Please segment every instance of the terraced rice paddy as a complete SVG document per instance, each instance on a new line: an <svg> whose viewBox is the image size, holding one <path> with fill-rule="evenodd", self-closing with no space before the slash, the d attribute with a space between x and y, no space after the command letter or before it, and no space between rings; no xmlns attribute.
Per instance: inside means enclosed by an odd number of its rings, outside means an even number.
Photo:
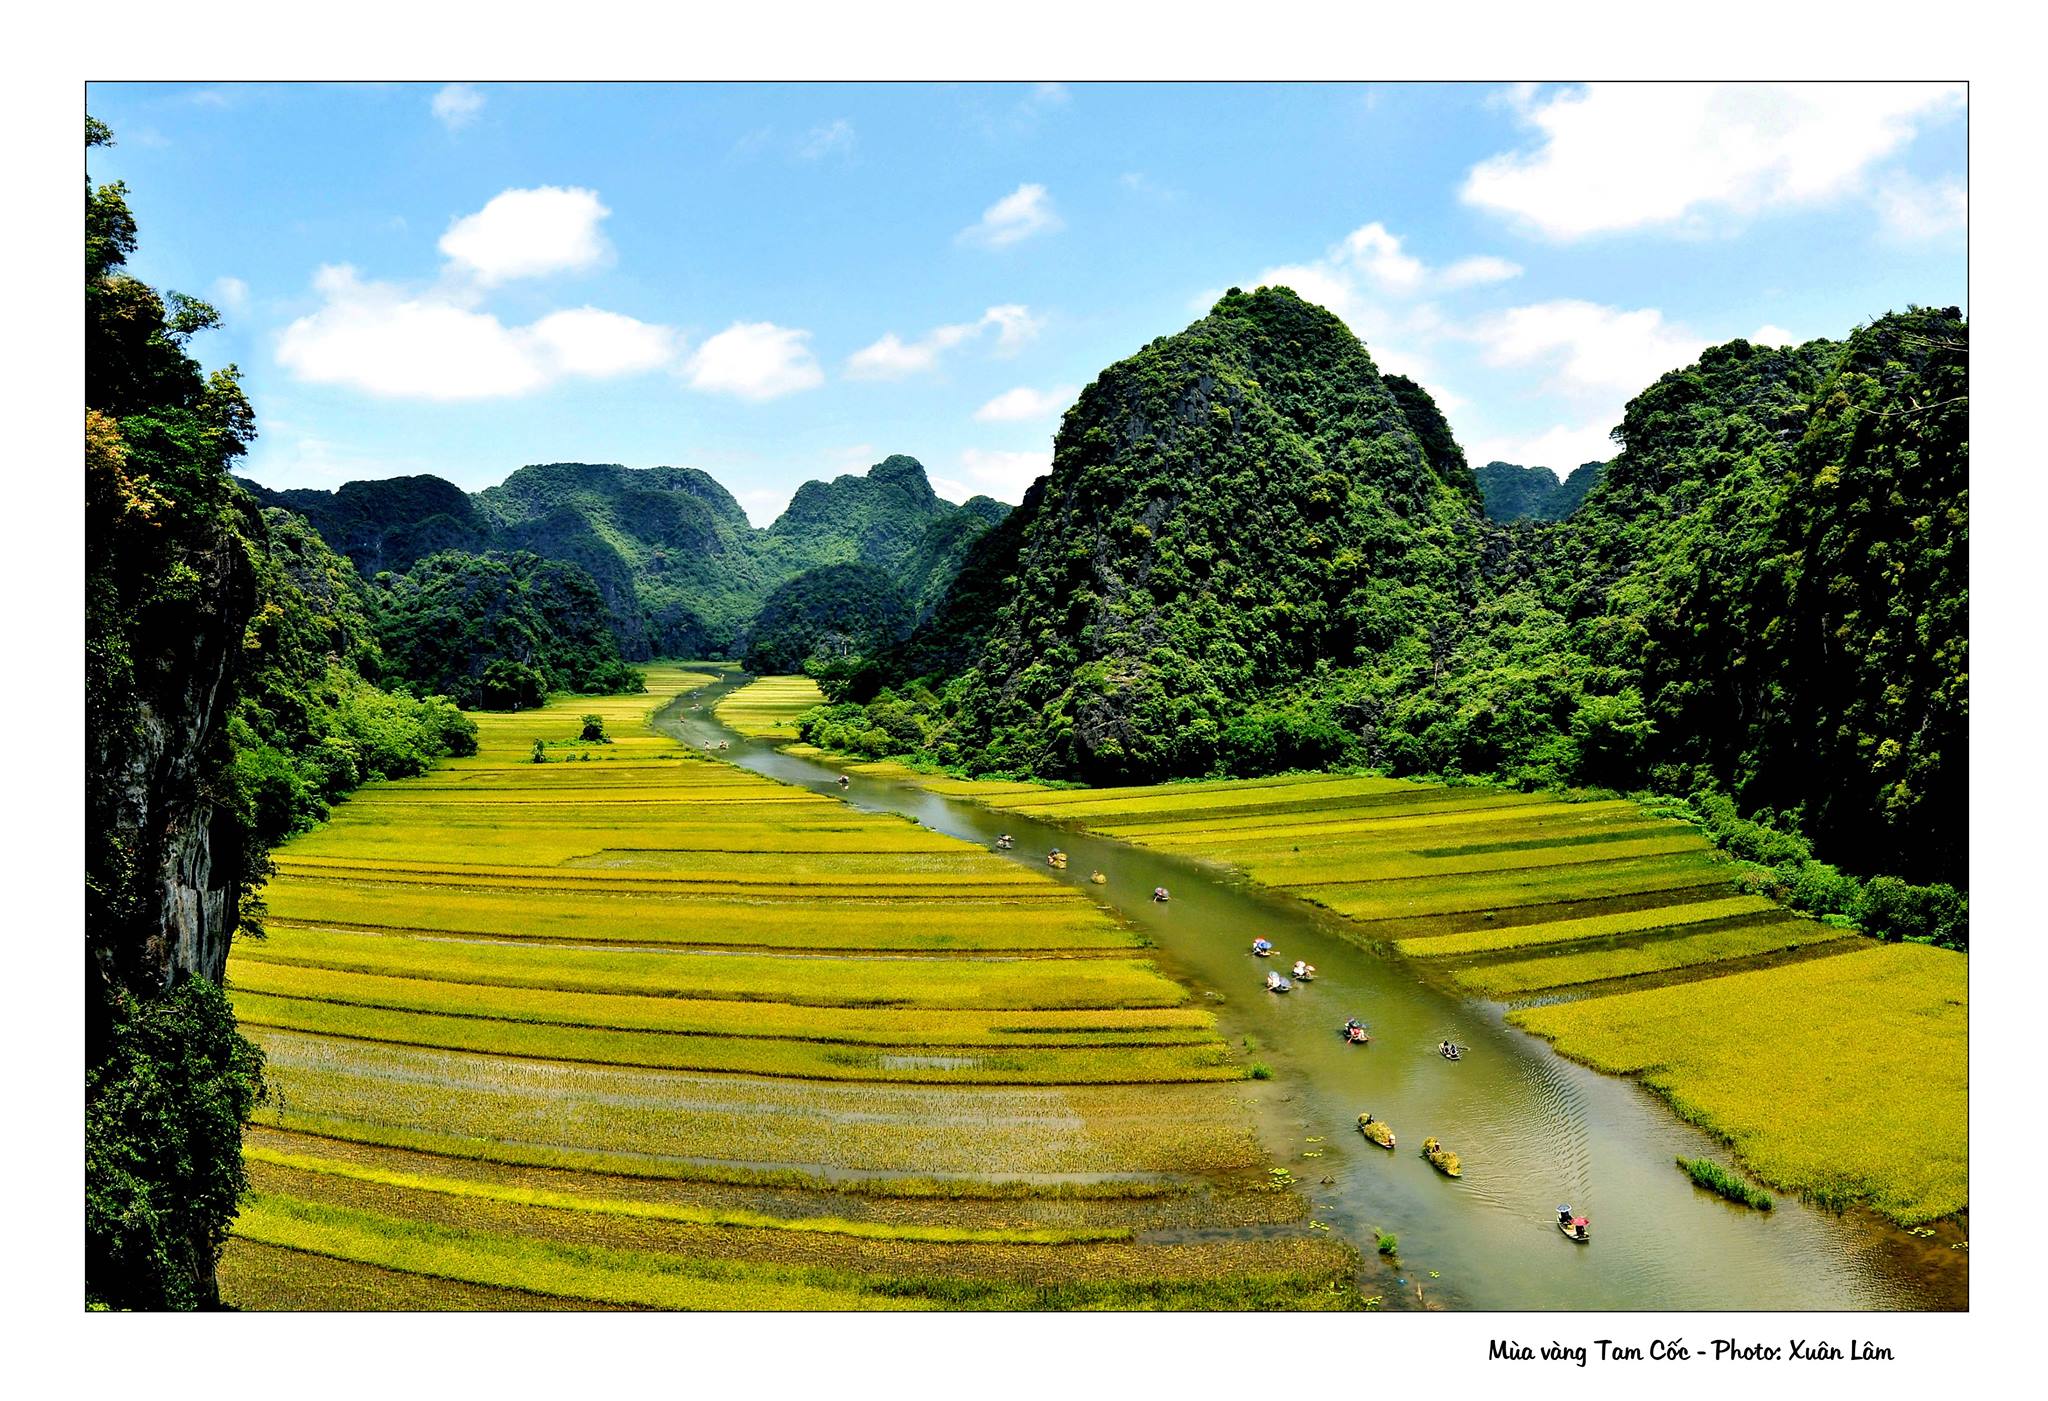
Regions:
<svg viewBox="0 0 2048 1401"><path fill-rule="evenodd" d="M1303 776L1086 790L934 778L894 764L851 768L971 798L989 807L1217 865L1341 914L1359 941L1396 950L1464 993L1510 1003L1510 1021L1551 1040L1564 1055L1640 1079L1667 1096L1682 1115L1727 1138L1750 1167L1773 1184L1830 1204L1864 1201L1904 1225L1941 1217L1966 1208L1966 958L1929 948L1884 948L1735 889L1728 866L1691 826L1648 816L1637 804L1353 776Z"/></svg>
<svg viewBox="0 0 2048 1401"><path fill-rule="evenodd" d="M536 712L479 715L480 752L418 779L364 788L319 829L279 851L267 939L238 943L228 975L239 1018L266 1052L273 1093L248 1141L252 1186L221 1274L228 1298L246 1307L632 1307L687 1308L1316 1307L1352 1303L1353 1255L1309 1226L1301 1197L1273 1187L1245 1105L1244 1065L1204 1010L1148 959L1137 936L1076 892L962 842L707 760L648 727L653 709L710 674L655 668L645 697L568 698ZM577 742L580 715L603 713L612 744Z"/></svg>
<svg viewBox="0 0 2048 1401"><path fill-rule="evenodd" d="M796 738L796 719L805 711L823 702L824 696L812 679L802 676L760 678L729 694L720 701L715 710L716 718L747 738L780 740Z"/></svg>

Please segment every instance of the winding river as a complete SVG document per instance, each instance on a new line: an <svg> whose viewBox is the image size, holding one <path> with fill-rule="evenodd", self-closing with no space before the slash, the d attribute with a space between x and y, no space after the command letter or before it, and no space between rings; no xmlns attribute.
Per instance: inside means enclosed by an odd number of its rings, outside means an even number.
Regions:
<svg viewBox="0 0 2048 1401"><path fill-rule="evenodd" d="M899 813L943 833L988 846L1004 831L1016 838L1010 857L1045 872L1044 853L1056 845L1072 854L1068 870L1047 873L1077 886L1151 938L1156 959L1218 1013L1221 1030L1274 1070L1270 1082L1247 1082L1262 1141L1295 1175L1320 1220L1358 1244L1388 1305L1510 1310L1671 1310L1945 1309L1967 1307L1967 1255L1944 1238L1921 1241L1863 1212L1837 1216L1783 1197L1768 1214L1736 1206L1694 1186L1674 1165L1676 1155L1731 1158L1727 1147L1682 1121L1647 1089L1566 1061L1540 1040L1505 1025L1497 1006L1464 1001L1428 982L1397 957L1370 952L1337 933L1338 917L1190 861L934 794L912 784L851 774L851 788L839 790L840 768L738 736L711 717L711 704L743 679L691 693L661 710L656 725L693 747L721 739L731 746L718 757L777 780L833 795L861 809ZM1282 997L1263 991L1264 962L1247 951L1255 936L1272 939L1280 968L1302 957L1318 968L1316 981ZM1462 1155L1466 1175L1456 1182L1437 1175L1416 1150L1432 1134ZM1552 1225L1561 1202L1591 1217L1592 1243L1566 1242ZM1394 1126L1401 1146L1392 1153L1365 1142L1355 1125L1366 1110ZM1370 1024L1374 1045L1347 1046L1336 1029L1351 1014ZM1377 1231L1398 1235L1399 1261L1387 1266L1374 1254ZM1457 1064L1434 1053L1444 1038L1470 1047ZM1171 903L1152 903L1152 888L1170 887ZM1096 868L1109 875L1106 887L1087 883Z"/></svg>

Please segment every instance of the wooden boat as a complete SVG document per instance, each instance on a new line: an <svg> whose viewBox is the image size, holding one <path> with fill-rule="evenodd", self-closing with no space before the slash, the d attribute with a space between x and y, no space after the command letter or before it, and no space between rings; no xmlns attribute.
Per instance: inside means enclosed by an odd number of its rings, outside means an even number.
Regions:
<svg viewBox="0 0 2048 1401"><path fill-rule="evenodd" d="M1055 849L1047 858L1047 862L1050 867L1057 869L1065 869L1068 863L1068 858L1066 854Z"/></svg>
<svg viewBox="0 0 2048 1401"><path fill-rule="evenodd" d="M1089 878L1090 882L1096 884L1101 885L1107 883L1107 876L1102 872L1098 870L1092 872Z"/></svg>
<svg viewBox="0 0 2048 1401"><path fill-rule="evenodd" d="M1455 1178L1462 1177L1461 1164L1458 1155L1442 1146L1434 1136L1424 1139L1422 1147L1422 1154L1434 1168L1447 1177Z"/></svg>
<svg viewBox="0 0 2048 1401"><path fill-rule="evenodd" d="M1273 952L1273 947L1269 941L1261 938L1255 939L1251 947L1251 951L1255 956L1264 957L1270 957Z"/></svg>
<svg viewBox="0 0 2048 1401"><path fill-rule="evenodd" d="M1447 1060L1456 1062L1461 1059L1462 1053L1465 1048L1454 1043L1440 1043L1439 1054Z"/></svg>
<svg viewBox="0 0 2048 1401"><path fill-rule="evenodd" d="M1167 888L1163 887L1156 887L1152 895L1152 899L1156 902L1164 903L1168 901L1170 897Z"/></svg>
<svg viewBox="0 0 2048 1401"><path fill-rule="evenodd" d="M1578 1243L1589 1243L1590 1239L1589 1229L1590 1224L1586 1217L1577 1217L1570 1221L1560 1220L1557 1225L1561 1233L1568 1239Z"/></svg>
<svg viewBox="0 0 2048 1401"><path fill-rule="evenodd" d="M1396 1137L1394 1131L1385 1123L1374 1119L1370 1113L1360 1114L1359 1123L1360 1131L1370 1142L1389 1150L1396 1148Z"/></svg>
<svg viewBox="0 0 2048 1401"><path fill-rule="evenodd" d="M1340 1033L1350 1044L1359 1045L1369 1044L1372 1038L1366 1027L1352 1018L1340 1027Z"/></svg>

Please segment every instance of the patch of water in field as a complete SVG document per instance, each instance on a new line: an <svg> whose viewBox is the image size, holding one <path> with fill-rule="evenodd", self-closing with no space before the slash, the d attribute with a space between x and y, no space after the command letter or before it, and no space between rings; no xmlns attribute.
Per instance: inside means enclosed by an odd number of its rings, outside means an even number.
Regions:
<svg viewBox="0 0 2048 1401"><path fill-rule="evenodd" d="M1432 1306L1520 1310L1967 1308L1967 1264L1962 1251L1934 1250L1864 1216L1838 1217L1781 1196L1768 1214L1736 1206L1694 1186L1673 1162L1680 1154L1733 1162L1729 1148L1676 1117L1664 1102L1635 1083L1581 1067L1504 1022L1497 1005L1464 1001L1423 979L1403 960L1365 950L1337 933L1338 917L1183 859L856 773L842 791L839 768L736 736L703 710L672 704L655 717L661 729L695 746L712 737L732 745L718 757L768 777L837 797L860 809L894 812L987 848L1004 832L1017 844L1003 855L1074 885L1145 932L1162 967L1194 988L1235 1045L1251 1037L1250 1058L1273 1067L1271 1082L1249 1084L1263 1142L1293 1173L1321 1219L1373 1257L1376 1230L1398 1235L1401 1265L1382 1282L1409 1299L1419 1285ZM1316 966L1316 979L1283 996L1263 991L1267 969L1289 970L1297 958ZM1418 1153L1431 1135L1462 1156L1463 1178L1444 1179ZM1552 1224L1564 1202L1592 1220L1591 1244L1567 1242ZM1356 1124L1365 1110L1394 1127L1399 1147L1390 1152L1365 1141ZM1338 1028L1351 1015L1369 1024L1372 1045L1346 1045ZM1071 855L1067 870L1047 871L1043 856L1055 845ZM1445 1039L1469 1048L1455 1064L1435 1053ZM1270 960L1250 954L1255 937L1273 941ZM691 697L704 702L732 687L730 681ZM1170 903L1152 902L1154 886L1170 889ZM1088 883L1094 869L1108 873L1108 885Z"/></svg>

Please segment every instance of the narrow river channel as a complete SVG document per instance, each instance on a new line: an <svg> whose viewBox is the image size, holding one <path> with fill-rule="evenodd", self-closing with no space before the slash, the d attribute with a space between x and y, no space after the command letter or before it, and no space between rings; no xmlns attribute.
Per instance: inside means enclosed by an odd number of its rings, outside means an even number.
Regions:
<svg viewBox="0 0 2048 1401"><path fill-rule="evenodd" d="M1497 1007L1464 1001L1423 980L1397 957L1375 954L1341 937L1330 914L1188 861L858 774L840 791L841 769L739 737L711 717L711 704L739 681L684 695L656 715L659 728L686 743L729 742L719 757L776 780L836 796L860 809L898 813L946 834L988 846L1004 831L1016 838L1011 858L1045 872L1044 854L1055 845L1072 854L1069 869L1046 873L1075 885L1150 937L1159 963L1217 1012L1222 1031L1274 1070L1271 1082L1247 1082L1263 1143L1296 1176L1320 1219L1374 1260L1377 1230L1398 1235L1399 1265L1367 1280L1389 1303L1472 1310L1785 1310L1967 1307L1967 1257L1944 1242L1919 1241L1860 1213L1837 1217L1783 1197L1768 1214L1736 1206L1694 1186L1674 1165L1675 1156L1732 1156L1640 1085L1583 1068L1502 1022ZM1318 968L1316 980L1283 997L1262 990L1268 963L1248 953L1253 937L1271 939L1281 968L1302 957ZM1463 1157L1463 1179L1443 1179L1418 1154L1419 1143L1433 1134ZM1561 1202L1591 1217L1591 1244L1565 1241L1552 1223ZM1390 1123L1400 1140L1393 1153L1367 1143L1355 1128L1362 1110ZM1355 1014L1376 1038L1368 1048L1344 1044L1337 1027ZM1435 1054L1444 1038L1470 1048L1457 1064ZM1150 900L1155 885L1172 890L1166 905ZM1087 883L1093 869L1108 873L1106 887Z"/></svg>

